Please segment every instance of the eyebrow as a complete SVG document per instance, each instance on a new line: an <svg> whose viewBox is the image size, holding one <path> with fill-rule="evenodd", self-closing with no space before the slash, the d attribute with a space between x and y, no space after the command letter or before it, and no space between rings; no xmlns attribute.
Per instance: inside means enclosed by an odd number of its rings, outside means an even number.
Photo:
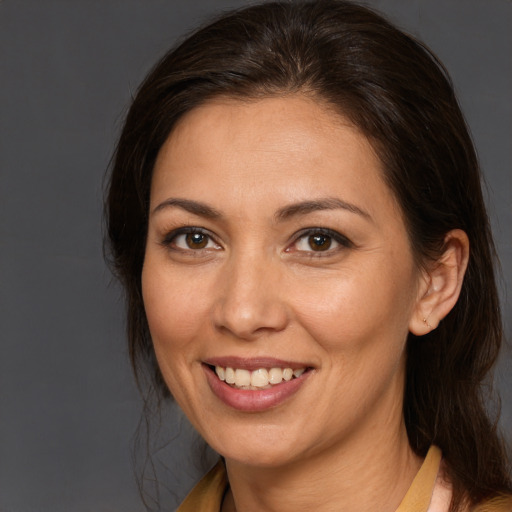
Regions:
<svg viewBox="0 0 512 512"><path fill-rule="evenodd" d="M191 200L176 198L169 198L159 204L153 209L152 214L156 213L170 207L177 207L196 215L212 219L217 219L221 217L221 213L212 207L204 203Z"/></svg>
<svg viewBox="0 0 512 512"><path fill-rule="evenodd" d="M280 222L285 221L295 216L308 214L316 211L342 209L361 216L369 220L373 220L367 212L355 205L337 198L329 197L299 202L288 205L278 210L275 215L276 221ZM169 198L160 203L153 209L152 214L156 213L170 207L177 207L196 215L212 219L217 219L222 218L222 214L214 208L204 203L192 200L177 198Z"/></svg>
<svg viewBox="0 0 512 512"><path fill-rule="evenodd" d="M369 213L355 205L337 198L327 197L329 198L323 198L295 203L279 209L275 216L278 221L285 221L292 217L299 215L305 215L317 211L327 210L342 209L361 216L371 221L372 219Z"/></svg>

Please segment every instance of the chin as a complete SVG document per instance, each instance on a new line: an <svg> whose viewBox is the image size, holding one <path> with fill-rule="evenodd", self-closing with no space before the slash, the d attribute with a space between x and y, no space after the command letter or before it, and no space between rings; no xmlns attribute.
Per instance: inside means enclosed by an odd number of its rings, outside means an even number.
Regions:
<svg viewBox="0 0 512 512"><path fill-rule="evenodd" d="M241 426L237 428L232 428L226 431L227 435L223 434L216 437L209 442L210 446L226 459L240 464L265 468L285 466L302 456L296 449L303 444L297 441L299 437L296 432L292 432L287 428L264 425L258 425L248 429Z"/></svg>
<svg viewBox="0 0 512 512"><path fill-rule="evenodd" d="M292 463L295 459L288 449L284 451L280 449L277 452L274 448L268 447L257 447L249 448L246 446L239 449L231 449L224 455L225 459L241 465L262 468L277 468L285 466Z"/></svg>

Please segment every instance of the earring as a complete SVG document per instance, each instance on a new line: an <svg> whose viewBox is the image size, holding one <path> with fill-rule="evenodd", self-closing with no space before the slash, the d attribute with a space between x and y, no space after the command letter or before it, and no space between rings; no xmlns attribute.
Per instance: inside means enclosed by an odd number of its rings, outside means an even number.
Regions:
<svg viewBox="0 0 512 512"><path fill-rule="evenodd" d="M426 318L423 318L423 321L428 328L431 329L432 329L432 327L428 322Z"/></svg>

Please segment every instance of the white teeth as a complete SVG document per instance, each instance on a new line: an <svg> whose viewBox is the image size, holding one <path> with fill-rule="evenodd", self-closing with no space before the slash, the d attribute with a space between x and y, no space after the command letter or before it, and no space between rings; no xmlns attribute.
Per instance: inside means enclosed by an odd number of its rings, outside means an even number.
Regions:
<svg viewBox="0 0 512 512"><path fill-rule="evenodd" d="M235 385L238 387L251 385L251 374L248 370L242 369L236 369L235 372Z"/></svg>
<svg viewBox="0 0 512 512"><path fill-rule="evenodd" d="M265 369L260 369L253 371L251 374L251 386L257 387L261 388L267 386L269 383L269 375L267 370Z"/></svg>
<svg viewBox="0 0 512 512"><path fill-rule="evenodd" d="M217 366L216 365L215 370L217 375L221 381L225 381L225 373L226 373L223 367Z"/></svg>
<svg viewBox="0 0 512 512"><path fill-rule="evenodd" d="M272 384L278 384L282 381L283 373L283 372L281 368L271 368L268 373L269 377L269 383Z"/></svg>
<svg viewBox="0 0 512 512"><path fill-rule="evenodd" d="M244 369L236 369L228 367L224 368L220 366L215 366L215 372L220 380L225 382L238 388L247 389L260 389L269 387L273 385L279 384L283 381L290 381L293 377L298 378L305 372L306 368L295 369L289 368L282 368L276 367L268 369L262 368L252 371Z"/></svg>
<svg viewBox="0 0 512 512"><path fill-rule="evenodd" d="M235 382L235 371L231 368L227 367L225 373L225 381L229 384L234 384Z"/></svg>

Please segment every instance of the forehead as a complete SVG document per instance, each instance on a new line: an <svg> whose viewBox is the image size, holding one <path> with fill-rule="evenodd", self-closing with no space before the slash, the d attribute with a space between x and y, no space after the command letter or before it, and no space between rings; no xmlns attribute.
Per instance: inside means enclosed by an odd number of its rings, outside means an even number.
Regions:
<svg viewBox="0 0 512 512"><path fill-rule="evenodd" d="M369 211L379 206L395 208L393 196L384 181L381 162L369 141L350 121L324 104L302 95L291 95L246 101L226 98L220 98L207 102L183 116L161 149L155 165L151 196L152 205L169 194L176 196L193 194L196 199L222 201L226 204L239 200L247 207L251 201L263 201L269 206L274 198L276 209L282 201L307 200L314 196L330 196L333 192L348 200L362 202Z"/></svg>

